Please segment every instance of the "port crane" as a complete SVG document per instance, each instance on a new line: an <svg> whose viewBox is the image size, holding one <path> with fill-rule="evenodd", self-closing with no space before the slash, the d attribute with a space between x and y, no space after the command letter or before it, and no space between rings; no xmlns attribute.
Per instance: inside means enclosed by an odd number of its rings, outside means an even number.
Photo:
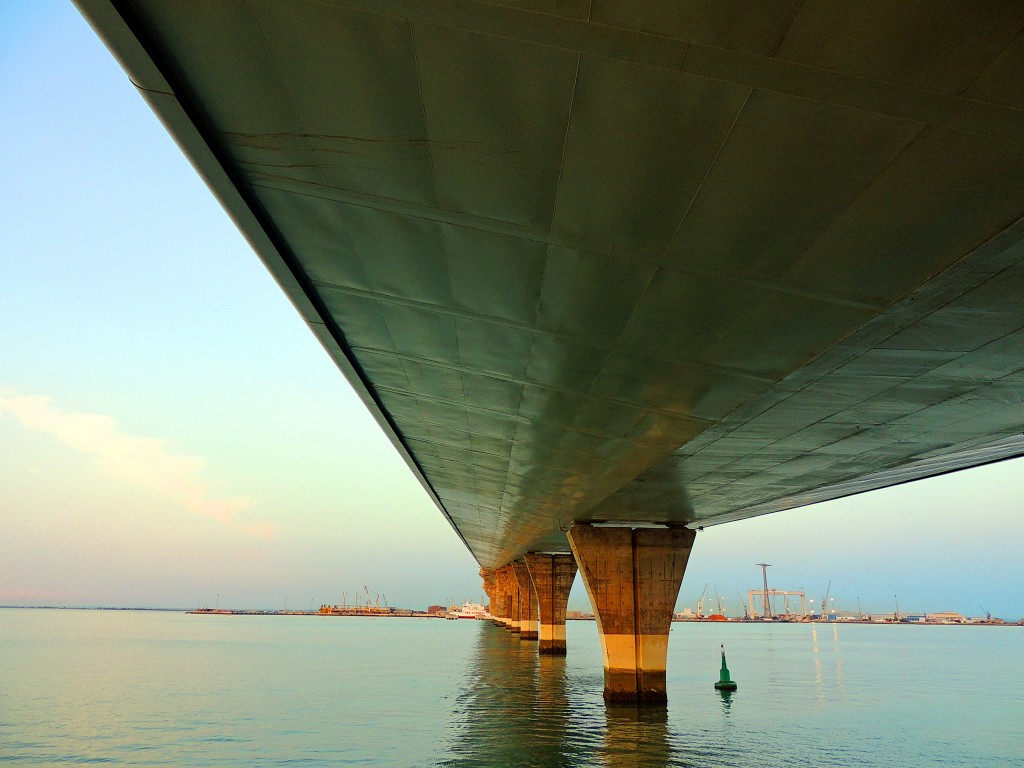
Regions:
<svg viewBox="0 0 1024 768"><path fill-rule="evenodd" d="M763 562L756 565L762 568L763 578L763 609L762 616L765 618L772 618L772 611L769 594L769 590L767 578L767 567L771 567L771 565Z"/></svg>
<svg viewBox="0 0 1024 768"><path fill-rule="evenodd" d="M742 597L738 592L737 596L742 610L744 615L744 619L750 620L750 613L748 612L747 605L743 602Z"/></svg>
<svg viewBox="0 0 1024 768"><path fill-rule="evenodd" d="M769 588L766 593L762 588L754 589L748 591L749 611L744 607L744 611L748 616L755 615L759 615L765 618L772 618L773 616L767 604L770 603L772 597L776 597L780 596L787 598L790 596L799 597L801 605L801 616L807 616L804 590L781 590L773 588ZM755 598L761 601L762 605L762 611L758 614L754 607ZM779 614L779 616L789 616L787 603L787 614Z"/></svg>

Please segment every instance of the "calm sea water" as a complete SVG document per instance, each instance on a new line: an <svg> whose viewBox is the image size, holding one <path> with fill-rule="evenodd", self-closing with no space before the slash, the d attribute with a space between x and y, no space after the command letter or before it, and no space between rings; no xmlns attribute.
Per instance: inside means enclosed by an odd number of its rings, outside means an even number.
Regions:
<svg viewBox="0 0 1024 768"><path fill-rule="evenodd" d="M1024 628L815 625L675 624L669 645L668 709L607 708L603 703L600 649L594 623L569 622L567 659L540 658L532 646L485 622L374 618L201 616L145 612L0 610L0 765L66 765L100 763L131 766L769 766L1024 766ZM730 696L714 692L722 641L740 690Z"/></svg>

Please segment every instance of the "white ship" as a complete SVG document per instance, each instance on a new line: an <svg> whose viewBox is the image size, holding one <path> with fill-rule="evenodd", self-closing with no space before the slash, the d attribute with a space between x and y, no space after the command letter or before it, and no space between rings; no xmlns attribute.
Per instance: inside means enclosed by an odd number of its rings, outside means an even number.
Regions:
<svg viewBox="0 0 1024 768"><path fill-rule="evenodd" d="M453 610L448 613L447 618L454 619L487 619L491 618L490 614L485 606L477 603L465 602L460 608Z"/></svg>

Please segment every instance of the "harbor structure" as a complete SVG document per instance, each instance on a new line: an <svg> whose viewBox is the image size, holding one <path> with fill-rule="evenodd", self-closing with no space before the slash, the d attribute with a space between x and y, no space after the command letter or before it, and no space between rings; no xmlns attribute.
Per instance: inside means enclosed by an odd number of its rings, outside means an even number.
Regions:
<svg viewBox="0 0 1024 768"><path fill-rule="evenodd" d="M808 615L806 605L805 592L801 590L781 590L773 588L766 590L752 589L748 591L749 615L765 618L780 617L778 618L803 617ZM777 616L771 608L771 600L776 597L782 597L785 603L784 612ZM800 604L800 609L799 613L791 611L788 601L790 597L799 598ZM760 599L761 607L759 611L755 606L755 598Z"/></svg>

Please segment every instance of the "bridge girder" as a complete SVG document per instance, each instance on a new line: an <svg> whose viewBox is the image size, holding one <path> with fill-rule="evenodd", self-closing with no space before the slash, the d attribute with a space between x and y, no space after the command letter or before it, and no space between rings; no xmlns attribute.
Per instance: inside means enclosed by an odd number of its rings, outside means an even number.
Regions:
<svg viewBox="0 0 1024 768"><path fill-rule="evenodd" d="M545 13L481 2L229 2L184 4L168 0L77 0L80 7L231 215L481 565L494 569L530 551L568 551L564 531L572 521L661 522L696 527L749 517L1024 454L1024 90L1024 11L1014 4L872 5L782 2L743 7L680 3L676 13L648 13L644 2L608 3Z"/></svg>

